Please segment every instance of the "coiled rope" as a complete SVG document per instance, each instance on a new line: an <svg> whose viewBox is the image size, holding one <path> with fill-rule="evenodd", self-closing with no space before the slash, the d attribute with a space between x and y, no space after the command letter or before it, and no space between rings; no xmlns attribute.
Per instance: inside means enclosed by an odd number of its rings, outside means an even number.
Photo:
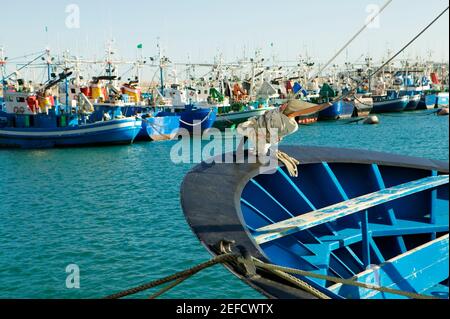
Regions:
<svg viewBox="0 0 450 319"><path fill-rule="evenodd" d="M288 171L289 175L292 177L298 177L298 166L300 163L298 160L281 151L277 150L276 155L277 159L283 163Z"/></svg>

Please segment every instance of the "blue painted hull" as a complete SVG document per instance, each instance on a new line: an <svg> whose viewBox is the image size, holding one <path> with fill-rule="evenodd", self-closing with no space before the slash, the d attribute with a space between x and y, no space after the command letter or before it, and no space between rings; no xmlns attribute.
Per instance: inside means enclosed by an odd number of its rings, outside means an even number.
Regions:
<svg viewBox="0 0 450 319"><path fill-rule="evenodd" d="M420 110L434 109L436 106L437 95L435 94L426 94L421 96L421 99L418 105L417 109Z"/></svg>
<svg viewBox="0 0 450 319"><path fill-rule="evenodd" d="M354 104L346 101L341 100L337 102L332 103L334 104L333 105L326 109L320 112L319 113L319 121L322 120L333 120L344 119L352 117L354 110Z"/></svg>
<svg viewBox="0 0 450 319"><path fill-rule="evenodd" d="M193 132L195 126L200 126L201 132L212 127L216 119L216 112L209 109L197 109L195 110L190 110L184 111L178 114L180 117L180 128L186 129L190 132Z"/></svg>
<svg viewBox="0 0 450 319"><path fill-rule="evenodd" d="M134 140L139 132L141 127L141 120L129 119L113 120L105 122L101 122L74 127L54 128L14 128L8 127L0 128L0 147L19 148L44 148L85 146L100 145L131 144Z"/></svg>
<svg viewBox="0 0 450 319"><path fill-rule="evenodd" d="M409 98L407 97L397 98L393 99L379 100L374 97L374 102L373 106L372 113L383 113L400 112L404 111L407 106L409 102Z"/></svg>
<svg viewBox="0 0 450 319"><path fill-rule="evenodd" d="M405 111L413 111L417 109L420 101L420 95L415 95L417 96L410 96L410 100L405 108Z"/></svg>
<svg viewBox="0 0 450 319"><path fill-rule="evenodd" d="M180 116L158 116L156 117L146 118L143 122L143 130L145 130L146 137L151 140L154 141L170 140L174 138L177 134L179 130L180 124Z"/></svg>
<svg viewBox="0 0 450 319"><path fill-rule="evenodd" d="M436 106L439 108L444 107L449 107L449 93L447 92L441 92L443 93L439 93L437 96Z"/></svg>
<svg viewBox="0 0 450 319"><path fill-rule="evenodd" d="M196 109L192 109L191 107L187 107L185 110L178 112L174 113L170 112L163 112L159 113L159 116L171 116L175 115L179 117L180 129L186 130L190 133L197 132L201 132L210 128L213 126L216 119L217 113L215 110L202 108Z"/></svg>

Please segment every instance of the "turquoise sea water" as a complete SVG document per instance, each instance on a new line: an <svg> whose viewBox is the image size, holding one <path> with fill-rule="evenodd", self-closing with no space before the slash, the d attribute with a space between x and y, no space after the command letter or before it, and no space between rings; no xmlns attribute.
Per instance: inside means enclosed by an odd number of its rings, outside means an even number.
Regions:
<svg viewBox="0 0 450 319"><path fill-rule="evenodd" d="M1 175L0 180L0 298L96 298L164 276L206 260L210 258L186 224L179 202L179 191L182 179L193 165L173 165L168 154L175 142L156 143L140 143L130 146L52 150L0 150ZM330 146L376 150L449 161L449 127L448 117L426 116L427 111L380 117L381 125L370 126L337 122L301 126L299 132L287 138L282 144ZM190 279L166 295L165 298L261 298L259 294L242 283L221 266L216 266ZM80 269L80 289L67 289L65 267L70 264L77 264ZM148 293L136 297L147 297Z"/></svg>

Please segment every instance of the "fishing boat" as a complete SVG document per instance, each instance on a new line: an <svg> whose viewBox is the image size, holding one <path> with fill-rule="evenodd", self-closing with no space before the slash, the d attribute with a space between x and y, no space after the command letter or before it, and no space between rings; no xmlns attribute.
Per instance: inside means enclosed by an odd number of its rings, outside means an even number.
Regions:
<svg viewBox="0 0 450 319"><path fill-rule="evenodd" d="M315 147L285 147L279 149L299 160L298 177L291 177L284 165L269 170L261 164L244 163L238 164L226 164L221 155L210 164L202 163L187 174L181 188L181 203L187 222L205 248L214 256L232 252L241 256L241 263L227 263L227 269L248 285L269 298L387 299L427 297L449 299L449 189L448 162L425 159L361 150Z"/></svg>
<svg viewBox="0 0 450 319"><path fill-rule="evenodd" d="M313 112L313 113L300 116L296 118L297 123L303 125L307 125L312 124L318 122L319 116L319 112Z"/></svg>
<svg viewBox="0 0 450 319"><path fill-rule="evenodd" d="M408 96L409 100L409 101L404 110L405 111L412 111L416 110L419 104L421 99L421 95L420 91L410 90L406 90L408 91L401 91L399 95L400 97L404 96Z"/></svg>
<svg viewBox="0 0 450 319"><path fill-rule="evenodd" d="M218 129L223 130L227 128L234 127L246 121L252 117L257 117L262 115L269 110L273 110L273 107L266 107L250 108L243 106L239 111L233 112L235 111L230 111L223 113L218 113L215 121L213 126Z"/></svg>
<svg viewBox="0 0 450 319"><path fill-rule="evenodd" d="M186 105L183 107L177 108L173 108L159 113L159 117L176 117L179 122L179 127L189 132L193 134L196 129L198 132L202 132L212 127L216 119L216 111L212 108L205 108L197 107L193 105Z"/></svg>
<svg viewBox="0 0 450 319"><path fill-rule="evenodd" d="M142 128L138 137L141 140L162 141L169 140L173 140L177 135L179 131L180 123L180 117L176 116L162 116L158 113L154 116L149 113L142 116Z"/></svg>
<svg viewBox="0 0 450 319"><path fill-rule="evenodd" d="M335 120L351 118L354 112L355 104L349 99L340 99L335 101L334 101L330 107L324 110L319 112L319 121ZM310 97L309 100L313 103L321 104L334 100L338 95L337 90L330 85L326 83L324 83L319 93L319 97Z"/></svg>
<svg viewBox="0 0 450 319"><path fill-rule="evenodd" d="M420 110L427 110L434 109L436 106L437 96L437 92L433 91L424 91L421 96L417 109Z"/></svg>
<svg viewBox="0 0 450 319"><path fill-rule="evenodd" d="M373 95L373 106L372 113L381 113L400 112L404 111L410 101L409 96L399 96L395 90L390 90L387 94L383 95Z"/></svg>
<svg viewBox="0 0 450 319"><path fill-rule="evenodd" d="M142 120L133 117L116 116L114 118L103 112L101 117L96 120L92 118L93 113L84 112L82 108L59 105L58 98L51 94L51 89L71 74L62 74L59 78L51 81L36 92L9 90L5 92L5 107L0 113L0 146L15 148L46 148L97 145L120 144L131 144L139 132Z"/></svg>
<svg viewBox="0 0 450 319"><path fill-rule="evenodd" d="M445 107L449 107L449 93L448 91L446 92L440 92L437 94L436 107L439 108Z"/></svg>
<svg viewBox="0 0 450 319"><path fill-rule="evenodd" d="M353 117L367 117L371 112L373 108L373 99L371 94L356 94L352 101L353 101L355 107L354 110Z"/></svg>

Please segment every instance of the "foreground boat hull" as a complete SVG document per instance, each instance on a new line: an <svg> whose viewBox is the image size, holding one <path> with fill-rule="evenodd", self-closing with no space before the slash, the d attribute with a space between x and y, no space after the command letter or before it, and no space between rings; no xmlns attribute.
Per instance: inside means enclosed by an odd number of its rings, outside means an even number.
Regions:
<svg viewBox="0 0 450 319"><path fill-rule="evenodd" d="M366 151L311 147L285 147L281 150L300 160L299 177L291 178L284 167L277 167L273 174L262 174L263 166L251 163L237 164L221 164L218 158L214 165L202 164L195 168L185 177L181 190L181 203L186 218L193 231L209 252L214 256L223 253L223 240L235 243L231 251L256 258L264 262L337 278L357 278L357 281L448 299L448 163L444 162ZM227 268L240 279L269 298L317 298L318 292L330 298L352 298L356 299L375 298L406 298L401 296L350 286L342 286L318 279L296 275L295 277L313 289L299 288L258 268L255 275L249 277L244 268L228 263ZM403 183L418 184L421 179L447 180L427 190L401 197L346 217L321 224L313 224L309 229L298 231L292 226L286 228L285 237L276 237L267 231L257 230L265 226L291 219L296 216L303 222L302 215L341 202L388 188L383 196L390 196L395 192L390 190ZM278 232L284 231L282 226L274 225ZM357 205L366 205L368 198Z"/></svg>
<svg viewBox="0 0 450 319"><path fill-rule="evenodd" d="M66 147L102 145L127 144L132 144L138 133L141 127L141 121L134 119L125 119L121 120L115 120L90 124L79 127L71 127L50 129L16 128L0 128L0 146L10 148L43 148Z"/></svg>

